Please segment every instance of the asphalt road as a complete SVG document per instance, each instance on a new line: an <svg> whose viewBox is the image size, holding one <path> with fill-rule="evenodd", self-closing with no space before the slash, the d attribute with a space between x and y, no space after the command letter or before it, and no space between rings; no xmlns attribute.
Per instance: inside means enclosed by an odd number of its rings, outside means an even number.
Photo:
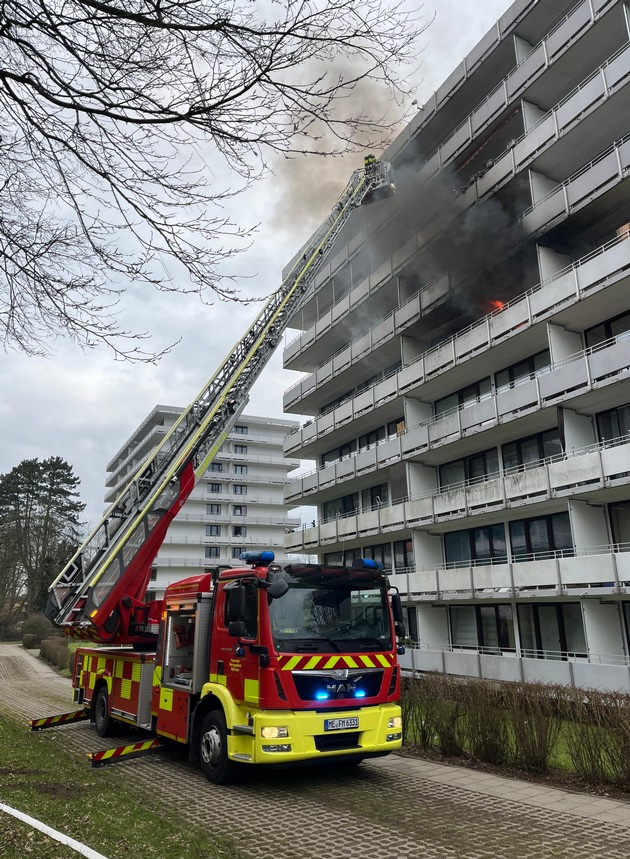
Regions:
<svg viewBox="0 0 630 859"><path fill-rule="evenodd" d="M214 787L180 754L163 754L115 765L120 769L133 768L133 775L180 816L184 828L186 820L206 823L214 832L232 837L251 859L399 859L548 859L560 857L575 859L630 859L630 803L572 793L513 779L502 778L472 770L395 756L364 764L354 770L319 768L275 773L256 771L245 785ZM72 710L70 685L19 645L0 644L0 713L10 713L26 720ZM50 735L77 754L131 742L129 735L104 742L86 722L50 731Z"/></svg>

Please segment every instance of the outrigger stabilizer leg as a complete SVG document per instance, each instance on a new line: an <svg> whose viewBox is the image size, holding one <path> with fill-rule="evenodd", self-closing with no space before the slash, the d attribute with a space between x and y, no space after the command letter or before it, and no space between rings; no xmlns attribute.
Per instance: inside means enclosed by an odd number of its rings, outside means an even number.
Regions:
<svg viewBox="0 0 630 859"><path fill-rule="evenodd" d="M88 710L84 710L77 711L51 716L38 719L30 720L29 725L31 731L40 731L48 728L59 727L69 724L87 720L91 717Z"/></svg>

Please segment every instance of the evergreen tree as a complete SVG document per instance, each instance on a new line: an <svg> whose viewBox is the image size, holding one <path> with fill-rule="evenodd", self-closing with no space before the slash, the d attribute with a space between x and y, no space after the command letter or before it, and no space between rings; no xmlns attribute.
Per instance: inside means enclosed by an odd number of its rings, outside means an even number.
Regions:
<svg viewBox="0 0 630 859"><path fill-rule="evenodd" d="M0 557L3 561L0 571L0 597L6 611L23 599L24 610L28 613L42 610L46 603L47 589L78 544L81 530L80 515L85 506L78 498L79 479L73 472L72 466L60 457L51 457L44 460L34 459L24 460L7 474L0 476Z"/></svg>

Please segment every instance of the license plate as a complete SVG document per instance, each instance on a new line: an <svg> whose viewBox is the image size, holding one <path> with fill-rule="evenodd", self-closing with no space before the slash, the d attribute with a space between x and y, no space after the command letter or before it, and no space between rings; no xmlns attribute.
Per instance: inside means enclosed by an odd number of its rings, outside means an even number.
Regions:
<svg viewBox="0 0 630 859"><path fill-rule="evenodd" d="M350 729L357 729L359 726L359 721L358 717L348 717L344 718L324 719L324 731L332 731Z"/></svg>

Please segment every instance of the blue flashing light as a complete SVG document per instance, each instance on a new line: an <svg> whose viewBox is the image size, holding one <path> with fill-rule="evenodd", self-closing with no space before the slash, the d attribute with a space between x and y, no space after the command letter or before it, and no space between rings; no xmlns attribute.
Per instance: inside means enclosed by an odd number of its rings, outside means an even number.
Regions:
<svg viewBox="0 0 630 859"><path fill-rule="evenodd" d="M384 565L379 561L367 558L358 558L354 560L352 566L359 569L382 570L384 569Z"/></svg>
<svg viewBox="0 0 630 859"><path fill-rule="evenodd" d="M363 690L356 690L354 694L355 699L356 698L365 698L367 693Z"/></svg>
<svg viewBox="0 0 630 859"><path fill-rule="evenodd" d="M322 701L324 700L328 700L329 696L329 694L325 691L320 691L315 694L315 699L318 700Z"/></svg>
<svg viewBox="0 0 630 859"><path fill-rule="evenodd" d="M275 555L273 551L269 550L263 551L252 551L242 552L238 559L244 561L248 564L253 565L267 565L275 560Z"/></svg>

